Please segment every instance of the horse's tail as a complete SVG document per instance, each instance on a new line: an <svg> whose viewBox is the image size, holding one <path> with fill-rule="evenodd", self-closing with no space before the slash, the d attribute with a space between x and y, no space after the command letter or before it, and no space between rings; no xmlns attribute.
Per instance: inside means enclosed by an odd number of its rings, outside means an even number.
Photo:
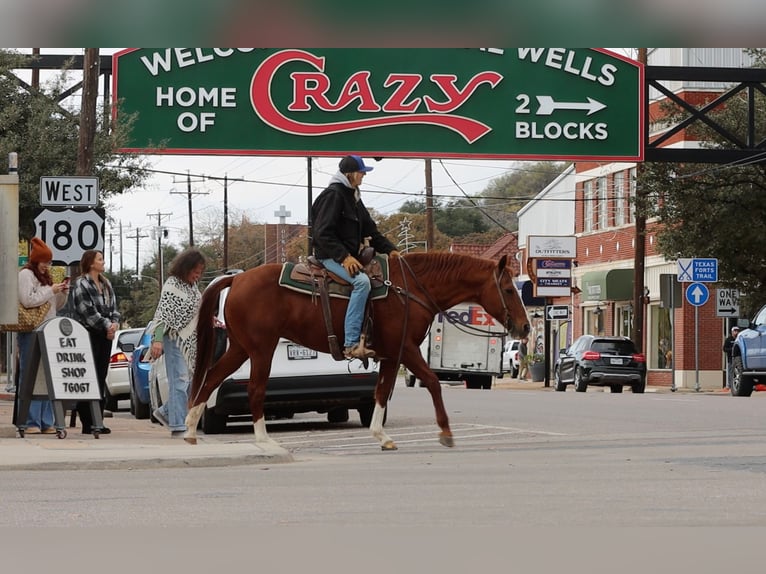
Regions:
<svg viewBox="0 0 766 574"><path fill-rule="evenodd" d="M235 276L229 276L221 279L206 288L202 296L199 311L197 327L197 353L191 388L190 397L196 397L201 389L206 377L208 370L212 367L215 350L215 337L214 320L217 312L220 292L231 285Z"/></svg>

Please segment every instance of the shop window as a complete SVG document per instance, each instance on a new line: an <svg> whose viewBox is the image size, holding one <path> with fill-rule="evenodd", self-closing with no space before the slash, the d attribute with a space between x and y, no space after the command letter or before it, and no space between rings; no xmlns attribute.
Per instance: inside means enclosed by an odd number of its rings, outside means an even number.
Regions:
<svg viewBox="0 0 766 574"><path fill-rule="evenodd" d="M625 205L626 201L624 183L624 171L614 173L615 223L616 226L620 226L625 224Z"/></svg>
<svg viewBox="0 0 766 574"><path fill-rule="evenodd" d="M586 310L586 329L585 334L590 334L602 336L606 334L604 326L605 324L605 318L606 312L604 308L599 306L595 308L590 308Z"/></svg>
<svg viewBox="0 0 766 574"><path fill-rule="evenodd" d="M584 184L584 199L583 203L584 209L584 231L587 232L592 231L593 227L593 200L592 196L593 192L593 185L592 181L586 181Z"/></svg>
<svg viewBox="0 0 766 574"><path fill-rule="evenodd" d="M651 323L650 335L647 339L649 347L647 350L647 367L655 369L668 369L672 368L673 353L672 342L672 334L670 318L670 309L660 307L658 304L648 306Z"/></svg>
<svg viewBox="0 0 766 574"><path fill-rule="evenodd" d="M632 304L628 304L617 307L617 317L618 321L617 326L617 332L616 334L620 336L631 337L632 332L633 314L633 309Z"/></svg>

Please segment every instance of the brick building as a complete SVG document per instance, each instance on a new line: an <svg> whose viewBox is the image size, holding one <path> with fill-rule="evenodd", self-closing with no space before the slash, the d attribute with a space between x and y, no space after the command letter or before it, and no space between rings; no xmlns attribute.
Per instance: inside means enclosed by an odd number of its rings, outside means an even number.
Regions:
<svg viewBox="0 0 766 574"><path fill-rule="evenodd" d="M567 322L551 322L552 337L551 362L555 360L558 349L566 347L580 334L631 335L633 317L633 271L636 235L632 199L636 193L636 163L577 162L519 212L519 244L524 255L528 235L574 235L577 239L577 255L572 272L574 290L571 297L552 299L550 303L572 305L572 320ZM657 221L648 220L645 237L644 308L645 319L643 348L647 358L648 384L670 386L673 379L678 388L695 388L699 376L700 387L704 389L719 388L723 386L725 365L721 347L728 330L728 320L716 317L715 284L710 284L711 299L698 309L698 322L695 326L695 307L684 301L675 311L665 307L660 300L661 275L676 275L677 263L661 256L656 249ZM751 62L740 49L674 49L655 49L649 56L650 65L745 67ZM670 82L667 87L684 100L698 106L714 98L728 88L724 85ZM658 137L666 127L662 121L661 100L656 99L649 106L651 137ZM682 133L662 144L670 147L695 148L701 144ZM542 315L542 302L526 299L531 316ZM540 320L532 324L539 333ZM703 252L694 257L706 257ZM521 269L527 269L523 259Z"/></svg>

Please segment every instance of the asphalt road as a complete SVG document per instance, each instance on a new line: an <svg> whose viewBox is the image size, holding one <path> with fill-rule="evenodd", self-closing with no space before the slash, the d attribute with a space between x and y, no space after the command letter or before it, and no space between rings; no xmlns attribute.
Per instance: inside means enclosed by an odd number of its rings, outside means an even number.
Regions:
<svg viewBox="0 0 766 574"><path fill-rule="evenodd" d="M162 508L152 518L153 525L167 527L196 524L203 515L207 524L364 526L374 516L377 525L417 527L473 525L495 527L573 526L594 527L657 526L766 526L766 392L746 399L723 394L671 393L624 394L511 390L471 391L455 387L442 387L457 445L451 449L439 446L430 398L425 389L398 387L393 396L386 429L399 446L398 452L384 453L353 414L348 424L329 424L319 415L297 415L294 420L269 424L270 435L293 454L293 463L204 469L38 472L4 471L1 526L25 527L43 525L139 526L146 522L145 508ZM250 425L214 438L220 442L252 441Z"/></svg>

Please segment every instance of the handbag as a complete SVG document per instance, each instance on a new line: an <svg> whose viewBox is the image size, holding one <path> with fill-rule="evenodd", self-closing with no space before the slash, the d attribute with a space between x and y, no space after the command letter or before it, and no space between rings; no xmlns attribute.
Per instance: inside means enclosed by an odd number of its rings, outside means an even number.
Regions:
<svg viewBox="0 0 766 574"><path fill-rule="evenodd" d="M18 309L18 322L13 324L0 324L0 331L19 331L21 332L32 331L43 322L51 306L50 302L47 301L38 307L27 308L19 302Z"/></svg>

